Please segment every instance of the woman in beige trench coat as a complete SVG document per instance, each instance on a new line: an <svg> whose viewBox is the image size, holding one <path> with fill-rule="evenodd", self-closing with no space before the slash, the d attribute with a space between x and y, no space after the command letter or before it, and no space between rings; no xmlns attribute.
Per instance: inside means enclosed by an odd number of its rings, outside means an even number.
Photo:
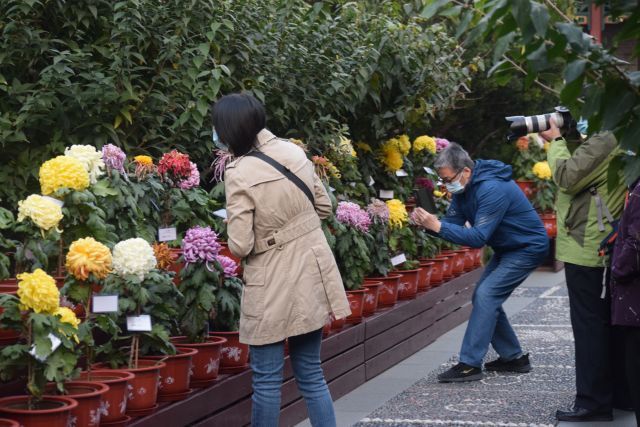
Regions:
<svg viewBox="0 0 640 427"><path fill-rule="evenodd" d="M279 139L265 128L265 112L263 106L249 94L233 94L222 97L214 106L212 114L215 136L236 158L225 170L225 179L228 242L231 252L244 260L244 286L241 305L240 341L250 345L250 359L253 372L252 426L277 426L280 409L280 392L284 359L284 340L288 338L290 354L296 382L306 402L311 423L315 426L335 426L335 417L332 402L320 364L321 329L332 313L337 319L350 315L350 309L335 260L322 231L320 220L332 214L332 205L324 187L302 149L287 140ZM269 157L288 169L282 171L267 162ZM268 158L255 157L265 154Z"/></svg>

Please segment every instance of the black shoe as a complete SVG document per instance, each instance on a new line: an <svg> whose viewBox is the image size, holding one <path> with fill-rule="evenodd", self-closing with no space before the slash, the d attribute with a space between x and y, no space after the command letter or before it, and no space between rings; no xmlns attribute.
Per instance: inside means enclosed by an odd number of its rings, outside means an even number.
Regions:
<svg viewBox="0 0 640 427"><path fill-rule="evenodd" d="M528 354L524 354L518 358L508 361L504 359L500 358L490 362L486 363L484 366L487 371L508 372L526 373L530 372L532 368L530 363Z"/></svg>
<svg viewBox="0 0 640 427"><path fill-rule="evenodd" d="M575 407L569 411L564 411L560 410L556 411L556 419L560 421L578 422L599 421L613 421L613 415L611 410L591 410L579 407Z"/></svg>
<svg viewBox="0 0 640 427"><path fill-rule="evenodd" d="M462 363L457 364L448 370L438 375L438 382L460 382L475 381L483 379L482 369L475 367Z"/></svg>

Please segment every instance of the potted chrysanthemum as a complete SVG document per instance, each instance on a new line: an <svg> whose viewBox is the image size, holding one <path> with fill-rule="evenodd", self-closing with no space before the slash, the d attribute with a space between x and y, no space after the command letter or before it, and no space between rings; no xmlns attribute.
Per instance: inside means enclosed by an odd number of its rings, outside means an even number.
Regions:
<svg viewBox="0 0 640 427"><path fill-rule="evenodd" d="M112 339L97 348L97 357L114 369L120 367L134 373L135 377L131 383L133 390L130 394L127 405L127 414L136 416L148 414L154 410L158 394L159 380L162 371L168 365L162 360L148 360L143 357L161 355L165 358L169 358L177 353L169 338L172 332L177 326L176 318L183 299L182 295L174 285L170 273L156 269L156 259L151 245L140 237L121 241L115 245L112 252L112 272L104 279L103 294L118 294L118 313L100 316L100 321L111 328ZM186 382L188 372L184 372Z"/></svg>
<svg viewBox="0 0 640 427"><path fill-rule="evenodd" d="M548 235L551 239L557 235L557 230L556 217L554 212L555 196L557 190L557 186L552 179L552 175L551 170L547 161L541 161L533 164L532 171L536 188L536 192L533 201L533 205L539 212Z"/></svg>
<svg viewBox="0 0 640 427"><path fill-rule="evenodd" d="M23 273L18 275L18 295L0 294L0 307L4 308L0 318L4 324L20 325L23 341L0 349L0 380L10 380L26 375L26 387L29 395L15 396L0 399L0 414L19 421L23 425L28 425L36 420L43 420L47 425L65 427L72 411L79 407L76 400L63 396L45 396L47 382L53 382L58 390L64 390L64 383L76 373L79 354L76 347L79 321L71 310L59 306L60 296L55 280L41 269L37 269L32 273Z"/></svg>
<svg viewBox="0 0 640 427"><path fill-rule="evenodd" d="M419 270L419 261L417 261L417 245L413 230L409 225L409 215L403 202L397 199L393 199L386 202L389 212L389 226L390 230L389 243L390 252L395 255L392 259L395 269L393 272L402 276L398 290L398 299L408 299L416 297L418 282Z"/></svg>
<svg viewBox="0 0 640 427"><path fill-rule="evenodd" d="M224 273L220 264L217 260L221 247L218 241L217 235L211 228L197 226L188 229L182 241L182 253L181 258L184 262L184 266L179 274L180 278L179 288L186 298L179 317L180 327L183 336L173 337L173 342L177 345L198 349L198 353L194 359L191 385L197 387L202 387L214 381L218 376L221 349L226 339L209 336L209 319L216 312L217 293L224 283Z"/></svg>
<svg viewBox="0 0 640 427"><path fill-rule="evenodd" d="M339 224L334 231L336 242L335 248L336 260L346 289L352 314L346 318L346 323L358 323L362 320L365 293L367 289L363 289L364 277L370 269L371 262L370 253L373 243L373 238L369 233L369 228L371 224L371 219L365 210L355 203L343 201L338 203L336 214L336 218Z"/></svg>
<svg viewBox="0 0 640 427"><path fill-rule="evenodd" d="M365 315L370 314L369 301L375 297L369 295L375 295L376 287L378 292L378 306L391 306L395 304L397 300L400 275L396 274L389 274L393 267L389 250L389 231L390 227L389 223L390 215L389 208L385 202L374 198L366 209L371 219L370 233L373 237L373 242L370 250L371 268L365 281L365 286L370 290L365 297Z"/></svg>

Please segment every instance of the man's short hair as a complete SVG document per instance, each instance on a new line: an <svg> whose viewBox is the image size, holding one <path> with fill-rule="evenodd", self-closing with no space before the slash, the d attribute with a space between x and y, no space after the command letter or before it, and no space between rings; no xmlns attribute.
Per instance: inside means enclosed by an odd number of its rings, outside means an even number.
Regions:
<svg viewBox="0 0 640 427"><path fill-rule="evenodd" d="M473 171L474 166L474 162L466 151L458 144L452 142L437 155L434 166L438 169L446 167L458 172L467 167Z"/></svg>

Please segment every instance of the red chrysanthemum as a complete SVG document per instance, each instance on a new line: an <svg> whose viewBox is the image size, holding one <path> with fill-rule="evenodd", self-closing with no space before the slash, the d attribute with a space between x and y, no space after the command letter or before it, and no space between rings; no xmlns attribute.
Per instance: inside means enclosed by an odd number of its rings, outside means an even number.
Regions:
<svg viewBox="0 0 640 427"><path fill-rule="evenodd" d="M172 151L163 155L158 164L158 171L162 176L167 176L174 181L182 180L188 178L191 174L191 166L188 154L181 153L176 150L172 150Z"/></svg>

